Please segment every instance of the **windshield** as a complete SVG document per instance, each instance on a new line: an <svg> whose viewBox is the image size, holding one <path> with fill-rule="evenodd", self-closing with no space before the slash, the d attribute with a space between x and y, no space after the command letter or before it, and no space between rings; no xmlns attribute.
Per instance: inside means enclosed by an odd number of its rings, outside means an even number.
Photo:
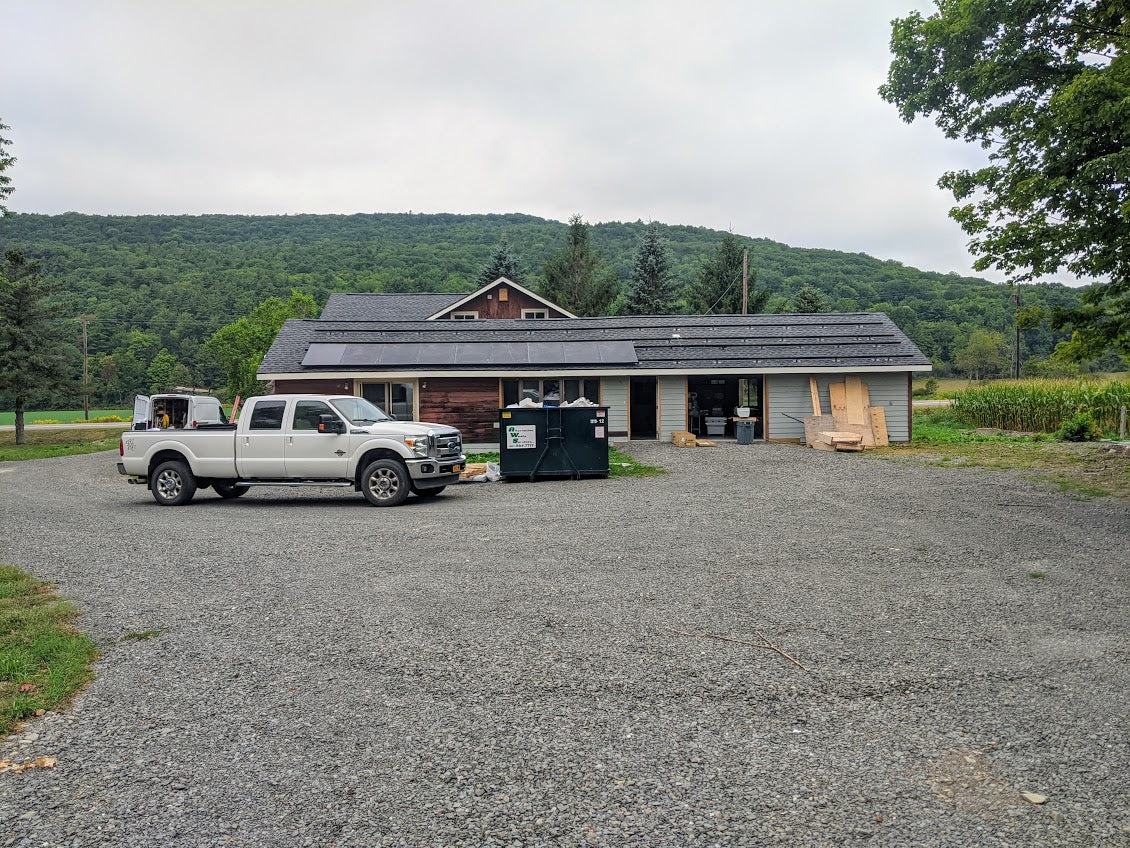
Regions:
<svg viewBox="0 0 1130 848"><path fill-rule="evenodd" d="M361 426L392 419L378 407L362 397L339 397L330 399L330 403L344 416L348 419L351 424Z"/></svg>

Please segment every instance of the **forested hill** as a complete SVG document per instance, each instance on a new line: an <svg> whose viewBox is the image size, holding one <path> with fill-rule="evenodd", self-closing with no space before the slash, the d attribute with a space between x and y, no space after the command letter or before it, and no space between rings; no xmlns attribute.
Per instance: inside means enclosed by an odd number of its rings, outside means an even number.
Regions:
<svg viewBox="0 0 1130 848"><path fill-rule="evenodd" d="M121 386L163 347L187 367L199 384L222 382L202 343L213 331L249 311L263 299L301 289L321 303L332 292L467 291L504 235L525 264L527 286L538 288L543 263L565 245L567 225L527 215L385 214L268 216L95 216L69 213L55 216L20 214L0 220L0 244L41 260L47 275L63 284L75 315L89 315L90 353L114 356ZM829 311L885 311L944 369L975 327L1011 334L1014 310L1007 287L976 278L925 272L860 254L792 247L764 239L742 239L749 247L757 284L773 291L769 311L788 311L791 297L807 282L824 292ZM663 226L678 282L689 284L725 233L691 226ZM591 240L623 281L627 280L643 222L594 224ZM1079 291L1051 284L1025 288L1025 306L1072 305ZM1026 334L1030 355L1047 355L1056 340L1046 326Z"/></svg>

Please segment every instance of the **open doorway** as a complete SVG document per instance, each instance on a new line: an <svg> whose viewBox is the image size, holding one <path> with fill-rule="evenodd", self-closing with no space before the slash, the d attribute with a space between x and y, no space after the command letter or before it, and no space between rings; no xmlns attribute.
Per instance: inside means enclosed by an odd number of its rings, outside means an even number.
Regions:
<svg viewBox="0 0 1130 848"><path fill-rule="evenodd" d="M657 381L655 376L630 377L629 394L629 431L631 439L658 439L657 404Z"/></svg>
<svg viewBox="0 0 1130 848"><path fill-rule="evenodd" d="M705 376L688 378L688 417L689 429L697 435L705 437L715 436L732 437L736 436L734 420L740 411L757 420L754 425L754 438L763 438L763 379L761 375L739 376Z"/></svg>

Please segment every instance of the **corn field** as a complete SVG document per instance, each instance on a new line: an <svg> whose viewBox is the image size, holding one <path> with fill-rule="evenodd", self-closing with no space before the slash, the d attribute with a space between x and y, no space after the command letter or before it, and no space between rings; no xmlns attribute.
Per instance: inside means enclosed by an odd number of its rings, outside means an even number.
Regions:
<svg viewBox="0 0 1130 848"><path fill-rule="evenodd" d="M1080 412L1089 412L1096 424L1107 432L1117 432L1120 408L1124 405L1130 406L1130 382L1115 380L1101 382L1072 379L1054 380L1049 379L999 383L968 389L955 394L951 409L959 421L973 426L1035 432L1053 432L1059 429L1063 420Z"/></svg>

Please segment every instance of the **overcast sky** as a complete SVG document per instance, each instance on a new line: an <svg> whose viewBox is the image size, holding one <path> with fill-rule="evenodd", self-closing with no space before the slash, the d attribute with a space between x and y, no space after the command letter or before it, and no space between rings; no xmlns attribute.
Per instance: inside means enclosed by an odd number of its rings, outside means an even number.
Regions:
<svg viewBox="0 0 1130 848"><path fill-rule="evenodd" d="M16 212L185 213L523 212L563 221L575 211L591 222L640 219L724 229L794 245L862 252L925 269L972 273L965 235L946 215L953 199L935 185L944 170L981 164L982 150L945 139L929 121L906 125L875 92L887 74L890 19L933 6L923 0L685 0L681 2L486 0L427 2L179 0L1 0L0 115L19 161L9 173L17 190L7 205Z"/></svg>

